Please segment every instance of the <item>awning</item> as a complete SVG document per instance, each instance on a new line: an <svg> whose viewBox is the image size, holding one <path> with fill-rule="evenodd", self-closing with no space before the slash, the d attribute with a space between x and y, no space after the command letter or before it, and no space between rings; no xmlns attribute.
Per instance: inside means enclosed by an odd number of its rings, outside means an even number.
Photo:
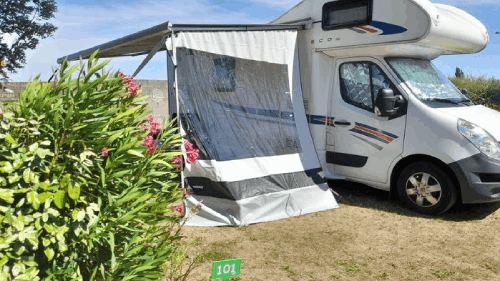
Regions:
<svg viewBox="0 0 500 281"><path fill-rule="evenodd" d="M173 32L182 31L239 31L280 30L292 29L299 30L304 30L304 25L298 24L289 25L287 24L276 25L264 24L223 24L219 25L209 24L205 25L201 24L174 24L166 22L147 29L131 34L115 40L83 50L69 55L58 58L57 63L61 64L66 58L71 61L82 59L88 59L93 52L100 49L99 58L134 56L147 54L151 52L159 42ZM166 49L163 43L157 51L162 51Z"/></svg>

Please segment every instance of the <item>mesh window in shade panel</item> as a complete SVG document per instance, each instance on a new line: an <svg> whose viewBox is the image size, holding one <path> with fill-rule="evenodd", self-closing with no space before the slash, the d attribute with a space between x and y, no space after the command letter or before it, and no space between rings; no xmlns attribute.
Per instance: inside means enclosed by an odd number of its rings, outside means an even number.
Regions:
<svg viewBox="0 0 500 281"><path fill-rule="evenodd" d="M181 121L189 139L200 149L200 159L212 159L220 161L300 153L301 149L298 137L290 94L287 65L283 65L231 57L205 52L183 48L178 48L177 52L180 59L178 65L179 79L178 83Z"/></svg>

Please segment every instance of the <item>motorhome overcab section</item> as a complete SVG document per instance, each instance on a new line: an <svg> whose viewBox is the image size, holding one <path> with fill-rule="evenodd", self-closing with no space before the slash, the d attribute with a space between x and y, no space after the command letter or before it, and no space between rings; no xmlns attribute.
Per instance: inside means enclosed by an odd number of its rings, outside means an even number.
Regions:
<svg viewBox="0 0 500 281"><path fill-rule="evenodd" d="M424 214L437 215L447 210L458 200L467 203L500 201L500 113L480 105L475 105L432 65L431 61L442 55L477 53L485 48L489 40L488 32L482 23L469 14L454 7L423 0L304 0L271 23L263 25L189 25L165 23L68 56L70 60L89 57L92 52L100 48L100 57L148 55L134 75L138 73L158 50L167 50L169 116L180 118L181 133L201 150L198 164L186 164L183 173L186 186L193 189L193 196L185 200L187 210L203 202L203 208L187 224L198 225L239 225L274 220L338 207L323 179L346 179L393 192L410 208Z"/></svg>
<svg viewBox="0 0 500 281"><path fill-rule="evenodd" d="M500 200L500 127L494 125L500 123L500 113L479 105L475 105L432 65L431 61L441 55L475 53L485 48L489 40L486 28L475 18L463 11L448 5L434 4L427 0L357 0L352 1L304 0L273 22L277 24L307 21L310 29L299 31L299 52L303 92L314 144L327 178L341 178L364 183L373 187L396 192L405 204L416 211L428 214L439 214L450 208L458 199L465 203L489 202Z"/></svg>

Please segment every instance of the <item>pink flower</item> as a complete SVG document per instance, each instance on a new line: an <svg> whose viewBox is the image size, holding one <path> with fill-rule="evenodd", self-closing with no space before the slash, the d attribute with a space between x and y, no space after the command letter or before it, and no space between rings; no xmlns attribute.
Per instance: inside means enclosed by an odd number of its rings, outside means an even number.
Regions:
<svg viewBox="0 0 500 281"><path fill-rule="evenodd" d="M199 150L193 148L193 144L191 143L187 140L185 140L184 144L186 151L187 157L186 162L189 163L195 164L197 163L197 159L199 156Z"/></svg>
<svg viewBox="0 0 500 281"><path fill-rule="evenodd" d="M177 164L181 164L182 163L182 159L181 156L177 155L179 156L175 156L173 162L173 163Z"/></svg>
<svg viewBox="0 0 500 281"><path fill-rule="evenodd" d="M124 77L124 74L120 72L119 72L118 76L120 77Z"/></svg>
<svg viewBox="0 0 500 281"><path fill-rule="evenodd" d="M129 84L128 88L130 91L130 95L133 96L137 95L139 86L134 84Z"/></svg>
<svg viewBox="0 0 500 281"><path fill-rule="evenodd" d="M130 95L133 96L137 95L139 87L139 86L133 83L133 79L134 77L132 76L128 78L125 78L123 74L121 72L119 75L126 84L127 82L127 87L130 92Z"/></svg>
<svg viewBox="0 0 500 281"><path fill-rule="evenodd" d="M150 136L145 137L143 141L143 145L144 145L149 148L148 149L147 153L150 154L152 154L154 150L155 146L155 145L154 141L153 136L149 135Z"/></svg>
<svg viewBox="0 0 500 281"><path fill-rule="evenodd" d="M138 125L138 128L147 127L144 132L148 132L152 134L155 134L161 131L161 125L159 122L155 122L152 115L151 115L147 117L149 124L147 123L142 123Z"/></svg>
<svg viewBox="0 0 500 281"><path fill-rule="evenodd" d="M192 144L187 140L186 139L184 143L186 150L190 150L193 149L193 144Z"/></svg>
<svg viewBox="0 0 500 281"><path fill-rule="evenodd" d="M152 146L153 144L154 146L154 141L153 136L149 135L150 136L145 137L143 141L143 144L148 147Z"/></svg>
<svg viewBox="0 0 500 281"><path fill-rule="evenodd" d="M104 157L108 156L108 149L109 148L105 147L103 148L102 149L102 156Z"/></svg>
<svg viewBox="0 0 500 281"><path fill-rule="evenodd" d="M184 208L181 204L181 206L172 207L172 212L175 212L173 213L177 212L181 214L185 213L184 212Z"/></svg>
<svg viewBox="0 0 500 281"><path fill-rule="evenodd" d="M202 209L202 205L200 202L197 206L197 207L200 211Z"/></svg>

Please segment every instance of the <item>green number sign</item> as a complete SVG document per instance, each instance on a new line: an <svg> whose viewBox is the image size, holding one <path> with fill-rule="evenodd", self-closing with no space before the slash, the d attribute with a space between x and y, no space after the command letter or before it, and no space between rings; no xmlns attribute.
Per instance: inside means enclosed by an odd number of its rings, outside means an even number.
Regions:
<svg viewBox="0 0 500 281"><path fill-rule="evenodd" d="M218 261L213 264L212 276L212 280L227 280L233 277L236 277L240 276L240 271L241 259L236 259L234 260Z"/></svg>

